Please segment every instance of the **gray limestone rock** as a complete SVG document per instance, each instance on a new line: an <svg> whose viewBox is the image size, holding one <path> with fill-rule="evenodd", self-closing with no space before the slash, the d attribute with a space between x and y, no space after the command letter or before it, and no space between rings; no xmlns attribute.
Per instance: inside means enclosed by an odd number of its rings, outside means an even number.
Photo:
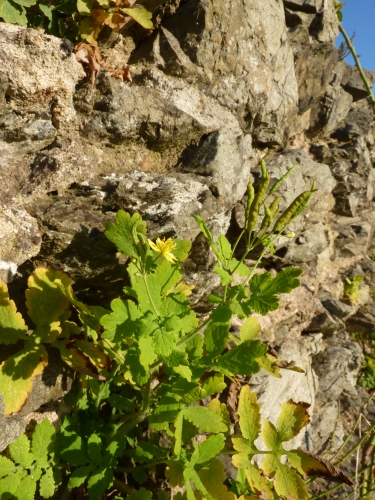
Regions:
<svg viewBox="0 0 375 500"><path fill-rule="evenodd" d="M321 404L331 401L337 400L344 391L348 393L355 393L357 375L363 359L363 353L358 343L348 341L341 344L341 345L336 342L329 344L325 350L313 358L312 365L319 380L319 389L316 395L316 400Z"/></svg>
<svg viewBox="0 0 375 500"><path fill-rule="evenodd" d="M150 41L145 41L133 55L131 62L146 65L151 62L159 66L166 74L183 77L188 81L193 83L239 117L242 127L253 132L258 141L264 144L284 144L287 129L296 113L297 99L297 89L293 66L293 55L287 39L282 4L275 0L247 0L244 4L236 0L229 3L223 0L212 2L208 0L194 0L183 5L177 10L176 14L163 23L163 30L155 35Z"/></svg>

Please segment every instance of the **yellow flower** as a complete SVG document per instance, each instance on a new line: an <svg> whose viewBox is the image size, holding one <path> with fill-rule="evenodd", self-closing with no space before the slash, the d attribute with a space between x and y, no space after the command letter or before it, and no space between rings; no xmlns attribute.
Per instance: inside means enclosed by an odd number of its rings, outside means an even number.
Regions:
<svg viewBox="0 0 375 500"><path fill-rule="evenodd" d="M173 263L178 259L173 255L172 250L176 248L176 244L173 242L172 238L168 238L166 241L163 237L163 240L157 237L156 244L154 243L149 239L148 238L148 243L151 248L155 251L160 252L169 262Z"/></svg>

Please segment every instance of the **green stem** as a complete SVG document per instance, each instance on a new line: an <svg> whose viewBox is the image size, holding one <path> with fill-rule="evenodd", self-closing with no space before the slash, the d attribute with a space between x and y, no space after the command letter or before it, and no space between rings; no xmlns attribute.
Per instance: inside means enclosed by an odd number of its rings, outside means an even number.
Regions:
<svg viewBox="0 0 375 500"><path fill-rule="evenodd" d="M344 38L347 45L354 59L357 68L359 72L365 87L368 94L368 97L370 101L373 112L375 115L375 98L372 91L372 88L365 74L354 46L348 35L343 27L341 23L339 25L339 29Z"/></svg>
<svg viewBox="0 0 375 500"><path fill-rule="evenodd" d="M339 461L335 462L334 466L335 465L339 465L355 452L368 438L371 433L375 430L375 422L364 434L362 438L358 441L356 445L349 450Z"/></svg>
<svg viewBox="0 0 375 500"><path fill-rule="evenodd" d="M164 460L157 460L147 463L145 463L139 466L133 467L116 467L116 472L122 472L126 473L128 472L132 472L136 469L143 468L148 468L161 464L169 464L175 461L166 459Z"/></svg>
<svg viewBox="0 0 375 500"><path fill-rule="evenodd" d="M123 493L125 493L131 495L135 490L121 481L116 478L114 478L114 482L113 483L116 488Z"/></svg>
<svg viewBox="0 0 375 500"><path fill-rule="evenodd" d="M155 305L152 298L149 288L147 279L147 275L144 273L142 273L142 277L144 281L145 286L150 302L155 313L158 318L160 317L160 314Z"/></svg>

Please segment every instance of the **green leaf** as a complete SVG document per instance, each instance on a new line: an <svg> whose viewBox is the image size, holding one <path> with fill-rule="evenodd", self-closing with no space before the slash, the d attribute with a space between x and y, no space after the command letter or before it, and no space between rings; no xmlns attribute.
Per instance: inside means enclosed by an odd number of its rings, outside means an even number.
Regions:
<svg viewBox="0 0 375 500"><path fill-rule="evenodd" d="M18 500L34 500L34 498L36 490L36 479L34 479L31 475L27 475L22 479L15 492L14 497Z"/></svg>
<svg viewBox="0 0 375 500"><path fill-rule="evenodd" d="M228 240L224 235L220 235L218 239L217 245L218 245L219 254L222 258L222 262L225 263L229 260L232 254L232 250L231 245Z"/></svg>
<svg viewBox="0 0 375 500"><path fill-rule="evenodd" d="M36 4L37 2L37 0L13 0L15 3L21 6L25 7L29 7Z"/></svg>
<svg viewBox="0 0 375 500"><path fill-rule="evenodd" d="M250 271L248 267L243 263L240 263L237 259L233 258L229 262L228 266L231 272L234 272L239 275L245 277L250 275Z"/></svg>
<svg viewBox="0 0 375 500"><path fill-rule="evenodd" d="M191 369L187 366L181 365L176 366L178 367L173 367L173 371L182 377L190 382L192 377L192 373Z"/></svg>
<svg viewBox="0 0 375 500"><path fill-rule="evenodd" d="M106 228L105 235L109 240L115 244L120 252L129 257L138 257L139 252L135 242L134 243L132 233L134 225L136 224L136 230L138 234L145 235L147 228L146 224L138 213L134 213L131 217L129 213L122 210L119 210L116 215L115 223L107 223Z"/></svg>
<svg viewBox="0 0 375 500"><path fill-rule="evenodd" d="M226 384L224 381L224 375L216 373L215 375L208 378L204 381L202 385L198 384L187 392L183 390L181 402L188 404L191 404L195 402L200 401L206 398L222 391L226 388Z"/></svg>
<svg viewBox="0 0 375 500"><path fill-rule="evenodd" d="M154 273L154 275L161 286L161 293L164 294L168 292L169 290L173 290L176 284L181 280L182 274L180 270L178 265L173 264L166 259L163 259L158 266Z"/></svg>
<svg viewBox="0 0 375 500"><path fill-rule="evenodd" d="M138 345L140 353L140 362L145 369L148 370L150 365L157 359L157 355L154 350L153 345L153 339L148 337L140 337L138 341Z"/></svg>
<svg viewBox="0 0 375 500"><path fill-rule="evenodd" d="M68 463L74 465L85 465L89 461L88 458L87 451L81 436L76 433L72 431L65 431L58 435L58 447L60 456Z"/></svg>
<svg viewBox="0 0 375 500"><path fill-rule="evenodd" d="M53 427L48 419L44 419L41 423L36 425L32 438L32 444L31 448L35 458L38 462L40 461L47 462L47 457L48 453L53 451L55 440L55 428Z"/></svg>
<svg viewBox="0 0 375 500"><path fill-rule="evenodd" d="M113 312L110 314L102 316L99 323L107 330L102 334L102 338L111 340L116 343L121 343L123 339L129 338L130 336L134 334L136 325L135 322L137 319L141 318L142 314L134 303L130 300L126 301L119 299L114 299L111 303L111 308Z"/></svg>
<svg viewBox="0 0 375 500"><path fill-rule="evenodd" d="M15 472L16 468L13 462L5 457L1 456L0 457L0 478L7 476Z"/></svg>
<svg viewBox="0 0 375 500"><path fill-rule="evenodd" d="M227 431L227 427L218 414L211 412L208 408L200 406L191 406L184 409L183 412L184 417L192 423L198 428L205 432L219 433Z"/></svg>
<svg viewBox="0 0 375 500"><path fill-rule="evenodd" d="M251 295L249 301L250 307L260 314L265 315L270 311L277 309L279 305L279 298L276 296L282 293L289 293L300 285L300 281L296 278L303 273L302 269L292 267L288 267L282 271L274 278L268 273L253 276L250 282Z"/></svg>
<svg viewBox="0 0 375 500"><path fill-rule="evenodd" d="M173 251L173 253L177 259L181 262L185 261L188 257L191 249L192 244L190 241L186 240L174 239L173 242L175 243L176 247Z"/></svg>
<svg viewBox="0 0 375 500"><path fill-rule="evenodd" d="M132 286L136 293L137 294L139 310L145 313L150 310L152 314L156 314L155 309L160 312L162 300L161 285L154 274L148 274L144 277L140 275L138 270L132 262L128 267L128 271L131 281Z"/></svg>
<svg viewBox="0 0 375 500"><path fill-rule="evenodd" d="M92 465L86 465L88 466L83 466L76 469L73 472L70 476L69 481L69 485L71 488L75 488L81 486L85 481L88 477L90 473L96 468Z"/></svg>
<svg viewBox="0 0 375 500"><path fill-rule="evenodd" d="M151 500L152 498L152 493L144 488L143 487L139 489L141 490L134 491L131 495L126 498L129 500Z"/></svg>
<svg viewBox="0 0 375 500"><path fill-rule="evenodd" d="M159 355L169 356L176 348L176 337L173 331L169 331L157 329L153 337L153 345L155 353Z"/></svg>
<svg viewBox="0 0 375 500"><path fill-rule="evenodd" d="M210 358L213 359L218 355L223 352L226 347L228 342L229 330L229 324L224 324L211 322L207 327L205 331L204 338L206 351L210 354Z"/></svg>
<svg viewBox="0 0 375 500"><path fill-rule="evenodd" d="M153 24L151 20L152 16L152 13L148 11L143 7L138 5L131 8L125 8L119 9L123 12L131 17L143 27L146 29L151 29L153 28Z"/></svg>
<svg viewBox="0 0 375 500"><path fill-rule="evenodd" d="M102 462L102 441L100 437L96 434L92 434L88 439L87 446L87 451L90 458L92 462L96 465L100 465Z"/></svg>
<svg viewBox="0 0 375 500"><path fill-rule="evenodd" d="M215 265L214 267L214 271L221 279L221 285L224 286L228 285L234 281L234 279L229 273L229 272L219 266Z"/></svg>
<svg viewBox="0 0 375 500"><path fill-rule="evenodd" d="M242 342L249 340L254 340L258 336L261 331L261 327L260 326L257 318L255 317L248 317L244 322L241 327L240 332L240 338Z"/></svg>
<svg viewBox="0 0 375 500"><path fill-rule="evenodd" d="M15 3L11 0L3 0L0 4L0 15L6 23L13 23L18 24L24 27L27 27L27 21L26 12L25 8Z"/></svg>
<svg viewBox="0 0 375 500"><path fill-rule="evenodd" d="M211 245L215 246L214 241L212 234L206 225L204 221L201 217L197 215L193 215L194 218L198 224L202 233L207 239L210 243Z"/></svg>
<svg viewBox="0 0 375 500"><path fill-rule="evenodd" d="M89 496L91 500L100 500L105 491L111 487L113 483L113 470L107 468L103 470L96 470L92 472L88 480L87 485L87 491Z"/></svg>
<svg viewBox="0 0 375 500"><path fill-rule="evenodd" d="M25 403L32 388L32 379L42 373L44 368L47 364L47 353L43 345L36 345L30 341L24 343L24 349L18 352L9 358L0 365L0 393L2 394L6 407L3 415L9 416L13 413L18 412Z"/></svg>
<svg viewBox="0 0 375 500"><path fill-rule="evenodd" d="M280 438L283 442L288 441L297 435L303 427L307 425L310 421L307 411L310 405L306 403L296 403L291 400L282 404L280 414L277 421L277 428Z"/></svg>
<svg viewBox="0 0 375 500"><path fill-rule="evenodd" d="M40 3L38 5L39 10L47 17L49 21L52 21L53 15L53 11L50 7L50 6Z"/></svg>
<svg viewBox="0 0 375 500"><path fill-rule="evenodd" d="M149 371L146 371L144 367L140 362L140 353L138 348L132 345L128 350L126 357L126 363L129 368L130 372L135 383L141 386L147 382L150 376Z"/></svg>
<svg viewBox="0 0 375 500"><path fill-rule="evenodd" d="M23 469L19 469L15 474L11 474L0 481L0 500L10 500L13 496L23 477L27 476L27 472Z"/></svg>
<svg viewBox="0 0 375 500"><path fill-rule="evenodd" d="M77 11L82 15L91 15L92 9L93 11L93 4L94 4L93 0L77 0Z"/></svg>
<svg viewBox="0 0 375 500"><path fill-rule="evenodd" d="M135 409L135 404L134 400L132 400L123 396L116 394L112 394L114 395L109 396L107 400L113 407L123 412L129 412Z"/></svg>
<svg viewBox="0 0 375 500"><path fill-rule="evenodd" d="M223 434L217 434L209 437L199 445L197 445L193 454L190 461L190 465L202 464L210 460L220 454L224 447L225 443L225 438Z"/></svg>
<svg viewBox="0 0 375 500"><path fill-rule="evenodd" d="M238 374L250 376L259 371L260 367L256 359L264 354L267 348L259 341L254 341L250 340L244 342L223 355L217 362L218 366L225 369L234 374Z"/></svg>
<svg viewBox="0 0 375 500"><path fill-rule="evenodd" d="M238 412L240 419L240 427L243 437L250 441L252 445L259 435L261 428L261 422L260 405L258 404L256 394L251 391L249 386L244 386L241 391L239 401Z"/></svg>
<svg viewBox="0 0 375 500"><path fill-rule="evenodd" d="M9 344L13 344L22 339L28 339L28 337L25 333L27 332L27 327L21 315L17 310L14 301L10 300L6 284L0 280L0 343Z"/></svg>
<svg viewBox="0 0 375 500"><path fill-rule="evenodd" d="M41 478L39 483L39 487L40 495L44 498L49 498L53 496L55 491L56 487L54 479L53 472L52 468L48 468L45 473Z"/></svg>

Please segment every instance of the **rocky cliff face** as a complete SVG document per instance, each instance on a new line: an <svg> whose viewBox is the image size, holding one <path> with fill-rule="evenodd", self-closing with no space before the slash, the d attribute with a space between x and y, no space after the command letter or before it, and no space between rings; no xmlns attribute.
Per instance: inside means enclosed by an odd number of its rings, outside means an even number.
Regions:
<svg viewBox="0 0 375 500"><path fill-rule="evenodd" d="M362 358L360 347L350 341L350 331L372 331L375 319L371 290L375 268L373 260L375 161L373 118L357 72L339 59L333 43L339 31L331 0L186 0L159 8L159 26L151 35L138 29L102 41L102 52L112 66L131 64L133 83L120 82L102 69L93 86L73 53L70 43L38 32L0 23L0 277L7 282L21 312L28 270L47 262L67 270L74 278L76 291L87 303L105 305L121 293L126 275L114 247L103 235L104 226L119 208L140 212L147 221L151 236L176 236L191 240L194 248L185 268L190 282L198 283L192 300L203 313L201 298L219 285L209 270L213 260L191 215L201 214L215 234L235 235L244 220L243 197L250 174L256 175L259 158L268 152L268 168L275 179L297 162L298 168L285 185L282 195L283 208L316 178L319 191L305 214L295 222L296 239L281 239L274 256L266 261L268 270L292 263L304 268L303 286L283 298L281 309L261 319L264 337L286 360L294 360L307 374L286 373L279 381L260 374L251 381L262 402L264 416L274 416L282 402L290 398L310 402L313 421L303 442L296 443L318 452L328 443L336 422L339 398L349 415L364 396L354 383ZM62 374L55 373L34 383L34 396L20 415L7 419L0 414L0 450L22 430L31 413L51 399L58 399L68 387ZM355 275L365 276L362 294L356 306L344 298L343 282ZM340 422L333 446L339 445L344 433Z"/></svg>

